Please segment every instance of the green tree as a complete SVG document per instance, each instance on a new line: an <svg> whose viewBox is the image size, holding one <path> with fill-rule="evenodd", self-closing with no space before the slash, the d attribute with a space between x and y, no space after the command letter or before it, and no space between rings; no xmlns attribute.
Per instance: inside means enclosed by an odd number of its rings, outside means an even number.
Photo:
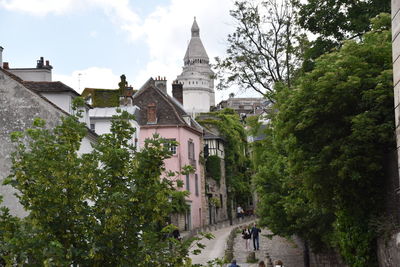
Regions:
<svg viewBox="0 0 400 267"><path fill-rule="evenodd" d="M389 14L382 14L373 20L372 30L362 36L362 41L346 41L340 49L325 55L317 59L315 68L298 79L292 91L284 86L279 86L271 124L267 131L268 137L264 142L265 151L261 153L265 164L259 164L255 180L261 200L259 210L262 223L267 225L277 234L287 235L296 234L309 241L314 249L323 248L337 249L350 266L376 266L375 239L377 234L370 224L371 220L383 214L382 202L384 175L385 155L394 148L393 88L392 77L390 20Z"/></svg>
<svg viewBox="0 0 400 267"><path fill-rule="evenodd" d="M370 30L370 20L382 12L386 12L390 13L390 1L386 0L369 0L363 1L341 0L310 0L306 1L297 1L298 11L298 23L300 27L311 32L317 36L315 40L306 44L306 48L303 55L303 64L302 69L309 72L314 66L315 59L335 48L340 47L342 41L348 39L361 38L363 34Z"/></svg>
<svg viewBox="0 0 400 267"><path fill-rule="evenodd" d="M236 20L237 26L234 33L228 35L227 42L228 42L227 55L225 59L216 58L219 79L221 79L218 88L223 89L229 87L233 84L239 84L242 88L253 90L271 99L273 98L274 88L274 84L278 82L285 82L290 88L290 82L292 78L294 70L297 67L299 58L297 54L298 36L295 21L295 12L291 1L286 0L282 1L273 0L261 1L259 4L254 1L241 1L235 1L235 9L230 11L231 16Z"/></svg>
<svg viewBox="0 0 400 267"><path fill-rule="evenodd" d="M157 136L146 141L144 148L136 153L131 141L134 130L129 121L134 118L125 111L112 120L111 134L100 135L92 153L80 155L77 153L82 139L86 133L86 126L78 121L77 116L67 116L62 119L62 123L53 130L46 129L44 120L36 119L32 128L23 133L13 133L13 139L16 144L16 151L13 157L13 167L6 183L17 189L20 202L29 213L27 217L20 219L9 216L7 209L2 209L0 220L0 231L2 258L8 265L53 266L181 266L191 263L188 254L195 245L195 254L202 246L198 237L181 242L169 237L174 226L167 226L168 216L174 212L185 210L185 198L188 192L175 189L182 186L182 182L176 179L176 174L166 170L163 161L171 155L164 141Z"/></svg>

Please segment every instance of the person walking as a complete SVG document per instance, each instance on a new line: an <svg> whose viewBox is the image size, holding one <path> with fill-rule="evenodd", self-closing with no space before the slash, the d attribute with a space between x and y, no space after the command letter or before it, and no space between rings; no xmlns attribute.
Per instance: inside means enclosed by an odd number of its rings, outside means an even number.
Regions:
<svg viewBox="0 0 400 267"><path fill-rule="evenodd" d="M237 209L237 217L240 221L241 218L243 218L243 210L241 206L238 206Z"/></svg>
<svg viewBox="0 0 400 267"><path fill-rule="evenodd" d="M260 261L258 265L258 267L266 267L265 262L264 261Z"/></svg>
<svg viewBox="0 0 400 267"><path fill-rule="evenodd" d="M240 266L236 264L236 260L234 258L229 266L230 267L240 267Z"/></svg>
<svg viewBox="0 0 400 267"><path fill-rule="evenodd" d="M257 228L257 226L255 222L254 225L251 230L251 236L253 240L253 244L254 250L259 250L259 234L261 231L261 229Z"/></svg>
<svg viewBox="0 0 400 267"><path fill-rule="evenodd" d="M251 250L250 249L250 245L251 233L250 227L245 225L244 227L243 225L242 232L242 237L245 241L246 252L247 251Z"/></svg>

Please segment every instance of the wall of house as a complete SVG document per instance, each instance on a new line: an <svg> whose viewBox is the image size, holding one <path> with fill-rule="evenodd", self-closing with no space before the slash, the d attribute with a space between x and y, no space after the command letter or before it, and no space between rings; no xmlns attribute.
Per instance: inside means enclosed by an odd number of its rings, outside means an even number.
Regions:
<svg viewBox="0 0 400 267"><path fill-rule="evenodd" d="M19 83L1 71L0 72L0 148L0 183L9 175L11 164L10 154L14 151L14 147L10 139L10 133L17 131L21 131L31 127L34 118L40 117L47 121L47 127L53 127L60 122L60 118L66 114L59 110L36 94L27 89ZM9 207L11 214L25 217L26 213L14 195L15 191L12 187L0 185L0 193L3 197L3 205Z"/></svg>
<svg viewBox="0 0 400 267"><path fill-rule="evenodd" d="M195 153L196 167L196 173L198 176L198 181L199 195L195 195L195 174L190 174L190 180L189 184L190 190L190 195L187 199L191 206L191 227L192 229L200 227L203 225L205 220L204 215L204 208L202 202L202 195L204 191L202 181L204 181L202 167L199 161L199 157L201 150L201 137L193 132L186 129L186 128L177 126L173 127L159 127L155 126L150 128L142 127L140 132L139 143L141 148L144 144L144 140L148 138L152 138L153 134L157 133L164 138L175 138L179 144L177 148L177 153L165 161L165 166L167 170L174 171L180 171L183 166L191 164L188 157L188 141L193 139ZM177 177L184 182L183 190L186 190L186 177L182 174Z"/></svg>
<svg viewBox="0 0 400 267"><path fill-rule="evenodd" d="M44 92L39 93L50 101L59 107L66 112L70 114L72 113L72 99L73 99L70 93L68 92L60 92L54 93Z"/></svg>
<svg viewBox="0 0 400 267"><path fill-rule="evenodd" d="M22 68L20 69L9 69L8 71L14 74L19 77L23 80L28 81L42 81L51 82L52 80L52 72L50 69L42 68Z"/></svg>

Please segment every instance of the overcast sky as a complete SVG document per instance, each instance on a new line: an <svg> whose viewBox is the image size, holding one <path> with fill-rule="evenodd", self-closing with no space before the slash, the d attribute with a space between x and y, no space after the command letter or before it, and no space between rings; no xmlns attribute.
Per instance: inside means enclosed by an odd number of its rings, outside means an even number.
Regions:
<svg viewBox="0 0 400 267"><path fill-rule="evenodd" d="M37 59L42 56L53 65L53 81L60 80L80 92L86 87L105 88L117 88L120 74L125 74L129 83L138 89L149 77L166 76L169 84L181 73L185 51L190 37L190 29L195 15L200 29L200 35L210 59L224 55L227 34L233 31L233 22L228 12L233 6L233 0L61 0L0 0L0 45L4 48L3 61L9 62L11 68L35 67ZM216 101L227 98L230 92L219 90L216 94ZM235 92L238 96L241 92Z"/></svg>

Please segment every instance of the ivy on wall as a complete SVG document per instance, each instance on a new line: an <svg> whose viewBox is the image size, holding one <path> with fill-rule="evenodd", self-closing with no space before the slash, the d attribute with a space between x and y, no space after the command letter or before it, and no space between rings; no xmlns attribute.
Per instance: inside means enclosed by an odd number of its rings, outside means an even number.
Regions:
<svg viewBox="0 0 400 267"><path fill-rule="evenodd" d="M221 179L221 160L218 156L214 155L212 155L208 157L206 161L206 170L207 176L213 179L219 183Z"/></svg>

